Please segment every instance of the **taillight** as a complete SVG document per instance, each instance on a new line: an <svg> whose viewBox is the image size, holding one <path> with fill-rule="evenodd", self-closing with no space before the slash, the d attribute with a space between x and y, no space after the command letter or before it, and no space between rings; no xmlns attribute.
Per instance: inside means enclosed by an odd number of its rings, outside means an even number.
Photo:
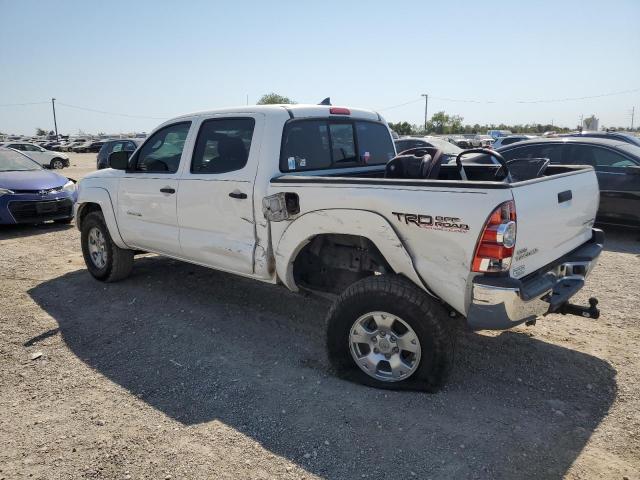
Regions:
<svg viewBox="0 0 640 480"><path fill-rule="evenodd" d="M516 240L516 216L515 205L513 201L509 201L503 203L496 208L488 218L478 242L475 252L472 264L472 272L502 272L507 271L510 267Z"/></svg>
<svg viewBox="0 0 640 480"><path fill-rule="evenodd" d="M350 111L348 108L340 107L331 107L330 110L330 114L341 115L350 115Z"/></svg>

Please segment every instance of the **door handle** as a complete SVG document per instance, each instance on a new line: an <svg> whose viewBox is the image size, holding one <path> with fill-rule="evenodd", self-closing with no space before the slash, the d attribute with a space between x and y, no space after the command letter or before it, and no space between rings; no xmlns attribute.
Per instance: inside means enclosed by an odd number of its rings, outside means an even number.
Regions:
<svg viewBox="0 0 640 480"><path fill-rule="evenodd" d="M230 197L238 199L245 199L247 198L247 194L246 193L236 192L233 192L229 193L229 195Z"/></svg>
<svg viewBox="0 0 640 480"><path fill-rule="evenodd" d="M175 193L175 189L173 188L168 187L164 187L160 189L160 192L164 193L173 194Z"/></svg>
<svg viewBox="0 0 640 480"><path fill-rule="evenodd" d="M572 191L568 190L558 193L557 198L558 196L558 203L563 203L572 199Z"/></svg>

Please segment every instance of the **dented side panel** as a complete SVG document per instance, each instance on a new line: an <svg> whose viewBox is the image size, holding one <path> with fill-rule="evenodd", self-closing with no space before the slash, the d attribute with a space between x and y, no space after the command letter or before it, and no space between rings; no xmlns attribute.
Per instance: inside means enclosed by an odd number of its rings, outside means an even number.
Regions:
<svg viewBox="0 0 640 480"><path fill-rule="evenodd" d="M411 258L394 230L385 218L373 212L362 210L336 209L311 211L290 222L275 222L271 224L274 231L283 231L277 243L275 251L276 268L279 279L289 288L295 291L299 290L293 278L293 264L297 255L302 249L314 236L322 234L344 234L362 236L372 241L395 272L406 276L420 286L422 283L413 266Z"/></svg>
<svg viewBox="0 0 640 480"><path fill-rule="evenodd" d="M312 236L321 233L346 233L364 236L374 242L394 270L412 279L417 285L426 287L462 314L466 314L470 299L470 285L474 274L470 272L475 246L488 215L498 204L513 199L511 189L440 188L428 186L409 186L352 184L332 184L326 180L316 183L271 184L271 192L293 192L298 194L301 213L298 220L271 223L273 241L276 246L276 267L279 278L292 289L291 264L296 254Z"/></svg>

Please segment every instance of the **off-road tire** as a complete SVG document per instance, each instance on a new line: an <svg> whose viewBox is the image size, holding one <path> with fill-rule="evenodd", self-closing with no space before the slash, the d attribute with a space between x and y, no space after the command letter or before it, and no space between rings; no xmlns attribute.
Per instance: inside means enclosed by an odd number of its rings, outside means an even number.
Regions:
<svg viewBox="0 0 640 480"><path fill-rule="evenodd" d="M453 365L455 345L455 330L447 311L441 304L404 277L392 275L381 275L368 277L353 284L335 301L327 315L327 345L330 361L335 372L343 378L370 386L385 389L420 390L430 392L436 392L444 385ZM387 312L398 317L407 322L418 336L421 354L420 362L412 375L406 379L392 382L379 380L367 374L359 368L350 352L349 335L355 321L363 315L375 311Z"/></svg>
<svg viewBox="0 0 640 480"><path fill-rule="evenodd" d="M133 267L134 251L118 247L113 241L110 235L101 212L91 212L83 219L81 229L81 242L83 255L87 268L93 277L100 281L109 282L115 282L123 279L129 276ZM107 259L106 264L103 268L97 267L93 262L90 256L88 241L89 231L95 227L100 229L105 238L106 242Z"/></svg>

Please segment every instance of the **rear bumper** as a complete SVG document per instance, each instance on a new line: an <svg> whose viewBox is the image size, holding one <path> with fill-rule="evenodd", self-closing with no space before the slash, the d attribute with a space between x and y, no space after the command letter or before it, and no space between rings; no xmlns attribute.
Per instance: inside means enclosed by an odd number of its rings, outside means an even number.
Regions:
<svg viewBox="0 0 640 480"><path fill-rule="evenodd" d="M498 330L507 329L519 324L556 311L583 287L585 279L596 265L604 243L604 232L594 228L592 239L548 266L521 280L508 277L500 277L478 276L473 280L472 299L467 318L468 325L473 329L491 329Z"/></svg>

